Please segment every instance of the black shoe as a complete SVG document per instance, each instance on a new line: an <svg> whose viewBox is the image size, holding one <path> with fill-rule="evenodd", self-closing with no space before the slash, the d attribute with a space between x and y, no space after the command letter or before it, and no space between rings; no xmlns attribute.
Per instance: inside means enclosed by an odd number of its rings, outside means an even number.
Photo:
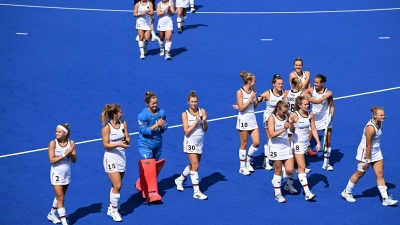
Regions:
<svg viewBox="0 0 400 225"><path fill-rule="evenodd" d="M180 28L182 27L178 28L178 33L181 34L182 32L182 28Z"/></svg>

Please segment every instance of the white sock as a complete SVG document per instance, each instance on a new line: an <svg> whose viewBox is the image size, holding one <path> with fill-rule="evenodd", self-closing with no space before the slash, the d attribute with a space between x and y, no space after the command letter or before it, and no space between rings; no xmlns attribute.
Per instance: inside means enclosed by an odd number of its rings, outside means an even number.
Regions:
<svg viewBox="0 0 400 225"><path fill-rule="evenodd" d="M308 182L307 178L306 173L300 173L302 174L298 174L299 179L304 191L307 192L309 192L310 191L308 186Z"/></svg>
<svg viewBox="0 0 400 225"><path fill-rule="evenodd" d="M55 213L57 210L58 206L58 202L56 196L53 201L51 212L51 214L55 214Z"/></svg>
<svg viewBox="0 0 400 225"><path fill-rule="evenodd" d="M346 189L347 193L352 193L352 190L354 187L356 185L349 180L347 185L345 189Z"/></svg>
<svg viewBox="0 0 400 225"><path fill-rule="evenodd" d="M181 24L183 27L186 20L187 17L186 16L182 16L182 18L181 22L182 20Z"/></svg>
<svg viewBox="0 0 400 225"><path fill-rule="evenodd" d="M177 178L181 181L184 181L186 178L190 173L190 170L188 165L187 168L186 166L180 177Z"/></svg>
<svg viewBox="0 0 400 225"><path fill-rule="evenodd" d="M66 225L67 224L66 217L66 212L65 208L60 208L57 210L60 217L60 219L63 225Z"/></svg>
<svg viewBox="0 0 400 225"><path fill-rule="evenodd" d="M160 48L164 48L164 42L163 41L159 41Z"/></svg>
<svg viewBox="0 0 400 225"><path fill-rule="evenodd" d="M250 162L251 159L253 154L259 149L255 148L252 144L249 148L247 155L247 162Z"/></svg>
<svg viewBox="0 0 400 225"><path fill-rule="evenodd" d="M269 163L269 148L267 144L265 144L264 147L264 161L265 163Z"/></svg>
<svg viewBox="0 0 400 225"><path fill-rule="evenodd" d="M277 175L274 174L272 181L271 181L274 187L275 195L276 196L280 194L281 194L281 177Z"/></svg>
<svg viewBox="0 0 400 225"><path fill-rule="evenodd" d="M193 8L194 8L194 0L190 0L190 7Z"/></svg>
<svg viewBox="0 0 400 225"><path fill-rule="evenodd" d="M239 151L240 167L245 167L246 163L245 165L246 161L246 150L244 150L240 149Z"/></svg>
<svg viewBox="0 0 400 225"><path fill-rule="evenodd" d="M284 165L282 165L282 173L281 171L282 175L282 179L285 179L289 176L286 174L286 171Z"/></svg>
<svg viewBox="0 0 400 225"><path fill-rule="evenodd" d="M328 165L329 163L329 159L331 151L331 148L329 147L326 148L326 153L324 155L324 165Z"/></svg>
<svg viewBox="0 0 400 225"><path fill-rule="evenodd" d="M296 175L296 173L294 170L293 173L287 177L289 178L287 182L287 185L293 185L294 180Z"/></svg>
<svg viewBox="0 0 400 225"><path fill-rule="evenodd" d="M141 55L144 55L144 42L143 41L139 41L138 43L140 50Z"/></svg>
<svg viewBox="0 0 400 225"><path fill-rule="evenodd" d="M199 183L198 172L196 171L190 171L190 175L194 191L195 192L199 191Z"/></svg>
<svg viewBox="0 0 400 225"><path fill-rule="evenodd" d="M378 186L378 188L380 192L383 199L389 198L388 197L387 190L387 186Z"/></svg>
<svg viewBox="0 0 400 225"><path fill-rule="evenodd" d="M178 17L177 20L177 25L179 29L181 27L181 23L182 21L180 17Z"/></svg>
<svg viewBox="0 0 400 225"><path fill-rule="evenodd" d="M156 36L156 35L154 31L155 30L151 30L151 34L153 37Z"/></svg>
<svg viewBox="0 0 400 225"><path fill-rule="evenodd" d="M165 45L165 51L168 52L170 51L172 44L172 42L170 41L168 42L166 42Z"/></svg>
<svg viewBox="0 0 400 225"><path fill-rule="evenodd" d="M120 196L120 193L115 194L111 191L113 190L111 188L110 195L110 206L115 209L118 208L118 204Z"/></svg>

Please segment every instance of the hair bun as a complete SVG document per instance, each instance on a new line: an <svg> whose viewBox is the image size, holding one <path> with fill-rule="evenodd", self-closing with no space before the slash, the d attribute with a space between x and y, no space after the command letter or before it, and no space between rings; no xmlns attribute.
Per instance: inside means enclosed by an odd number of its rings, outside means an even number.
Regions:
<svg viewBox="0 0 400 225"><path fill-rule="evenodd" d="M374 107L371 107L370 111L371 109L371 112L374 112L377 107L376 106L372 106Z"/></svg>

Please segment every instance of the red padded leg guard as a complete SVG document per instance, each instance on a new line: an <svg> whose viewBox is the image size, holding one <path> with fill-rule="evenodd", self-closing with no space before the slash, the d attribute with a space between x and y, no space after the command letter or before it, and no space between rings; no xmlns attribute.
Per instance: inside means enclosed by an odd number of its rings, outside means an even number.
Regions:
<svg viewBox="0 0 400 225"><path fill-rule="evenodd" d="M140 183L141 188L143 197L147 199L145 200L150 203L153 202L162 200L162 198L158 193L157 176L156 163L155 159L144 159L139 161Z"/></svg>
<svg viewBox="0 0 400 225"><path fill-rule="evenodd" d="M164 165L165 161L164 157L163 159L162 159L158 161L156 161L156 166L157 178L162 169Z"/></svg>

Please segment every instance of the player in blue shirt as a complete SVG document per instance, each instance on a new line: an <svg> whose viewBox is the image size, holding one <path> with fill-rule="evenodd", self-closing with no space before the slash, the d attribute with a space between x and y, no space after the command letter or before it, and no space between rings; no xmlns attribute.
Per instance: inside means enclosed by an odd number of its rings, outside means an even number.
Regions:
<svg viewBox="0 0 400 225"><path fill-rule="evenodd" d="M147 90L145 100L147 105L138 116L139 130L139 136L138 141L139 147L139 151L143 159L139 161L139 165L140 177L136 183L136 188L142 192L142 196L150 203L152 202L161 201L162 197L158 194L157 177L166 159L159 160L162 150L162 134L166 131L168 127L164 110L157 107L158 103L157 96L153 93Z"/></svg>

